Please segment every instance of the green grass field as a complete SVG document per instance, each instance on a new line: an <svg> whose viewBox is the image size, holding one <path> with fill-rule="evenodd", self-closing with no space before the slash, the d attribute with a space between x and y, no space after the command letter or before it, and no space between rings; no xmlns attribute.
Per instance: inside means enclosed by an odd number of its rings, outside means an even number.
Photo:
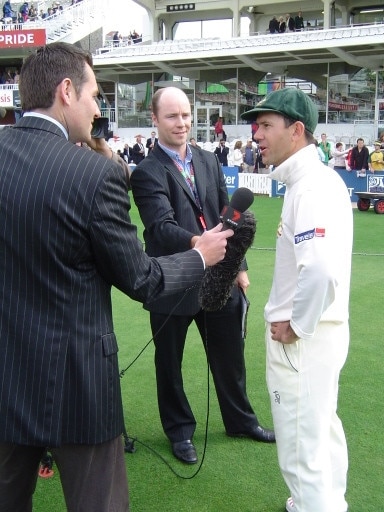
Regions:
<svg viewBox="0 0 384 512"><path fill-rule="evenodd" d="M183 366L185 387L198 422L198 427L194 439L200 460L203 454L207 413L209 400L209 415L206 451L202 466L185 466L173 458L159 421L155 389L154 350L152 342L127 371L121 381L126 424L129 435L137 439L135 454L125 454L130 484L131 512L283 512L288 493L279 471L275 446L226 437L224 431L212 382L208 377L204 351L197 330L194 326L189 331ZM351 341L349 357L341 376L339 400L339 410L348 439L350 463L348 492L349 512L384 512L384 468L383 347L384 217L373 212L361 212L354 210L354 246L350 308ZM254 246L247 253L251 285L248 294L251 301L246 348L248 394L262 425L271 427L272 423L265 381L265 357L263 308L268 296L273 271L275 238L282 202L279 198L256 197L252 208L258 221ZM115 328L119 342L120 368L127 368L151 338L148 315L141 306L114 290L113 295ZM58 473L56 469L54 477L48 480L39 479L34 501L34 509L38 512L66 512ZM132 221L140 227L138 213L133 205L131 213Z"/></svg>

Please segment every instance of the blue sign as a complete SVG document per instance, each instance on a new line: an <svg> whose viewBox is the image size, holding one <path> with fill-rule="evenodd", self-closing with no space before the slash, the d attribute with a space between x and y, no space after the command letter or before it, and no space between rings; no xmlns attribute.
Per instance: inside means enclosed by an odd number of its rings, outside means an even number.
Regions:
<svg viewBox="0 0 384 512"><path fill-rule="evenodd" d="M357 202L359 198L354 192L380 192L384 191L384 173L380 172L376 172L372 173L367 171L365 177L358 177L356 171L337 171L337 170L333 172L337 172L346 184L352 202Z"/></svg>
<svg viewBox="0 0 384 512"><path fill-rule="evenodd" d="M238 169L237 167L231 167L223 166L222 168L228 193L231 196L234 192L239 186Z"/></svg>
<svg viewBox="0 0 384 512"><path fill-rule="evenodd" d="M272 182L272 197L283 196L284 196L286 191L286 187L285 183L281 182L282 181L271 180Z"/></svg>
<svg viewBox="0 0 384 512"><path fill-rule="evenodd" d="M335 170L343 180L348 190L352 202L357 202L359 198L354 192L372 192L376 193L380 192L384 192L384 172L378 172L372 173L367 171L365 177L358 177L356 171ZM284 196L286 188L284 183L272 179L272 197Z"/></svg>

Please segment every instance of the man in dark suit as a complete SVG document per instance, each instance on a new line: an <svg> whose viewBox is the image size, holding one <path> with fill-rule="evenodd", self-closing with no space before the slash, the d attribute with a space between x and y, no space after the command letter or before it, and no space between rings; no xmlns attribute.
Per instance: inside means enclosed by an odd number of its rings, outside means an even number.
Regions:
<svg viewBox="0 0 384 512"><path fill-rule="evenodd" d="M142 136L137 134L136 139L136 143L133 145L132 150L132 158L133 162L137 165L138 164L145 158L145 150L144 145L142 142Z"/></svg>
<svg viewBox="0 0 384 512"><path fill-rule="evenodd" d="M128 143L125 143L124 145L123 152L123 156L124 160L128 163L131 163L132 161L132 148L130 148Z"/></svg>
<svg viewBox="0 0 384 512"><path fill-rule="evenodd" d="M151 326L156 349L155 359L159 410L163 428L171 443L174 456L183 462L191 464L197 462L197 453L192 441L196 422L183 388L181 368L185 341L189 325L195 321L203 339L214 380L226 433L231 436L247 437L266 442L274 442L274 433L260 426L247 397L244 355L244 341L241 334L241 318L240 287L245 290L249 284L247 274L243 269L238 275L231 297L224 308L217 312L206 312L201 310L198 303L198 287L193 288L188 293L154 301L145 305L150 312ZM187 139L191 124L191 109L187 96L180 89L169 87L158 91L154 94L152 104L152 119L158 131L159 142L148 157L137 166L131 177L133 195L145 227L144 236L147 254L154 256L168 255L181 250L187 251L198 241L204 230L217 224L221 210L229 202L221 166L214 154L187 144Z"/></svg>
<svg viewBox="0 0 384 512"><path fill-rule="evenodd" d="M20 94L24 117L14 126L0 133L0 248L0 336L1 342L0 381L0 508L2 512L30 511L41 457L48 447L56 461L61 477L68 512L129 511L128 490L122 441L124 427L117 356L118 347L113 328L110 288L114 285L133 299L144 302L186 289L203 277L204 263L211 265L224 256L226 241L220 225L190 251L167 258L150 258L144 253L128 214L130 206L127 190L127 178L122 165L118 165L104 139L91 140L92 121L101 115L95 100L99 91L92 68L92 56L81 49L65 43L54 43L39 49L24 62L20 77ZM75 145L75 141L84 141L106 156Z"/></svg>
<svg viewBox="0 0 384 512"><path fill-rule="evenodd" d="M146 144L147 151L147 155L148 155L158 142L158 138L156 136L156 132L154 131L151 132L151 137L147 139Z"/></svg>
<svg viewBox="0 0 384 512"><path fill-rule="evenodd" d="M228 166L228 157L229 149L230 148L226 147L225 141L224 139L220 139L219 146L215 149L214 153L217 157L219 161L222 166Z"/></svg>

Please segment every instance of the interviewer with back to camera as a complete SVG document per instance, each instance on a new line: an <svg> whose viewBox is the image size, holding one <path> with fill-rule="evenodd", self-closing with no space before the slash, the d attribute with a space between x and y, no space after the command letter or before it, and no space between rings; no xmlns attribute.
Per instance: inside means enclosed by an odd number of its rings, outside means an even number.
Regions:
<svg viewBox="0 0 384 512"><path fill-rule="evenodd" d="M63 43L54 43L39 49L25 60L20 74L20 97L25 116L13 127L0 134L0 305L0 334L2 353L0 363L0 512L26 512L32 510L32 497L36 484L39 462L46 447L50 448L60 473L68 512L125 512L129 510L128 488L122 440L124 426L117 356L117 343L113 329L110 287L115 286L135 300L143 302L183 290L199 282L204 273L204 263L211 265L224 258L227 232L220 232L220 225L203 236L193 250L163 258L150 258L144 253L128 214L130 208L125 171L115 160L105 140L93 141L90 136L93 119L101 115L96 102L98 91L90 54L75 46ZM74 143L82 140L106 156L78 147Z"/></svg>
<svg viewBox="0 0 384 512"><path fill-rule="evenodd" d="M347 188L338 174L320 162L314 142L313 133L318 122L318 109L305 93L297 89L283 89L272 93L242 117L249 120L256 120L258 127L254 137L258 141L264 164L276 167L269 177L287 184L280 224L277 231L276 258L272 289L265 309L267 354L267 381L271 402L280 468L291 494L286 503L286 512L346 512L348 507L345 499L348 459L346 440L341 422L337 415L338 378L347 356L349 341L348 312L353 228L351 203ZM326 200L330 191L336 199L331 208Z"/></svg>

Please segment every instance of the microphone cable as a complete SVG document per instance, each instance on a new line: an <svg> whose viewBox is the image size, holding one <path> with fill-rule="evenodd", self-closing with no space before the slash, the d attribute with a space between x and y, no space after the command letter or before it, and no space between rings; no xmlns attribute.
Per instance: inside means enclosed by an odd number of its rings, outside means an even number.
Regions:
<svg viewBox="0 0 384 512"><path fill-rule="evenodd" d="M139 352L135 358L129 363L127 367L120 371L119 376L121 379L126 372L139 358L153 341L155 336L160 333L176 309L182 302L185 298L188 293L199 286L198 284L194 284L194 285L190 287L185 290L182 296L169 313L163 323L155 334L145 345Z"/></svg>
<svg viewBox="0 0 384 512"><path fill-rule="evenodd" d="M158 457L170 470L174 475L182 479L187 480L192 479L197 476L201 469L205 459L207 447L210 409L210 368L208 354L208 339L206 317L206 312L204 312L205 338L203 341L205 348L207 363L207 397L206 414L204 434L203 452L198 466L192 475L187 476L183 475L174 469L170 463L157 451L147 444L141 441L136 437L132 437L128 435L124 423L124 430L123 434L124 442L124 452L133 453L137 450L133 444L137 443L141 445ZM120 380L125 374L140 357L153 341L155 336L163 329L175 310L185 298L190 291L201 285L196 283L195 285L185 290L183 295L170 312L158 330L144 346L134 358L119 374Z"/></svg>

